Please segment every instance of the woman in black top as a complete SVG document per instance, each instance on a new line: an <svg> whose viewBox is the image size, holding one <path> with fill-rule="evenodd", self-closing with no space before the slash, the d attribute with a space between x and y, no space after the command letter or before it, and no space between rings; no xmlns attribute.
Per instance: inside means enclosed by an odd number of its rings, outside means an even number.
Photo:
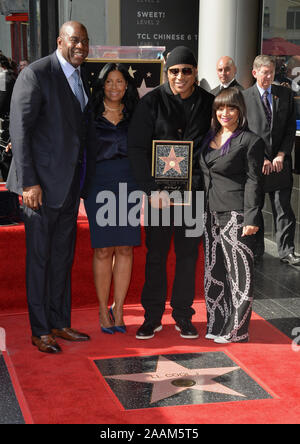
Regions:
<svg viewBox="0 0 300 444"><path fill-rule="evenodd" d="M102 70L96 83L93 88L92 100L95 113L97 155L96 174L91 185L88 197L85 201L85 206L90 226L91 240L94 251L93 267L96 290L99 301L99 311L101 330L105 333L112 334L117 331L125 334L126 330L123 319L123 305L131 278L133 255L133 246L140 245L140 227L139 222L134 226L130 225L127 215L131 207L127 203L129 193L137 188L133 179L127 155L127 135L129 123L132 113L139 99L137 89L126 68L122 64L108 63ZM114 283L114 305L108 310L108 302L112 279ZM120 212L119 208L127 208L127 212Z"/></svg>
<svg viewBox="0 0 300 444"><path fill-rule="evenodd" d="M253 265L252 236L259 230L260 206L263 193L262 186L262 169L264 157L264 142L247 128L246 109L242 94L237 88L228 88L220 93L214 101L213 110L212 127L203 145L200 161L204 177L206 197L205 256L205 292L208 322L206 338L219 343L248 341L248 328L251 316L253 297Z"/></svg>

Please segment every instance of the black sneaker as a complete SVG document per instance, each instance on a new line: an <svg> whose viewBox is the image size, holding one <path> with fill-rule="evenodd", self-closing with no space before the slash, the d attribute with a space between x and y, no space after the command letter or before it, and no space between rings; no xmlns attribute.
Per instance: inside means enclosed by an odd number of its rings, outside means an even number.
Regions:
<svg viewBox="0 0 300 444"><path fill-rule="evenodd" d="M148 322L150 321L145 321L141 327L138 330L136 334L136 338L139 339L149 339L153 338L155 333L160 331L162 330L162 326L160 322L154 323Z"/></svg>
<svg viewBox="0 0 300 444"><path fill-rule="evenodd" d="M195 339L199 337L198 331L197 330L189 319L184 319L180 320L177 320L176 323L175 328L176 330L181 332L180 336L183 338L190 339Z"/></svg>

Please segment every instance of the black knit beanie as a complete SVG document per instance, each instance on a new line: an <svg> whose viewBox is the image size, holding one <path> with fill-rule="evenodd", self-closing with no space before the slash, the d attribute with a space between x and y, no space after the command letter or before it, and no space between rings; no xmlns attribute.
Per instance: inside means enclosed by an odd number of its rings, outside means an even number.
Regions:
<svg viewBox="0 0 300 444"><path fill-rule="evenodd" d="M175 65L184 64L193 65L191 66L197 67L197 63L196 59L194 55L190 49L184 46L178 46L172 50L167 58L166 63L166 69L168 69L173 66Z"/></svg>

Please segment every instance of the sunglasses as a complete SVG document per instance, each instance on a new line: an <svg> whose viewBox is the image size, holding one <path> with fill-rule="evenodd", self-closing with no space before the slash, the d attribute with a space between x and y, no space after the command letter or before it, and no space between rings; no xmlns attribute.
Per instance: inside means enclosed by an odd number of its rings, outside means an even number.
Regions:
<svg viewBox="0 0 300 444"><path fill-rule="evenodd" d="M193 69L194 68L186 67L181 69L177 68L171 68L169 69L169 73L174 76L179 76L177 75L181 72L184 76L185 75L189 76L193 74Z"/></svg>

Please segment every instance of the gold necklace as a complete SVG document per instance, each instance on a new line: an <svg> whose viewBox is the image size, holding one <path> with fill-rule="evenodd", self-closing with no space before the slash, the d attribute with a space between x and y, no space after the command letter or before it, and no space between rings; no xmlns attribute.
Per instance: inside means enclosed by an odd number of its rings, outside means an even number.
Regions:
<svg viewBox="0 0 300 444"><path fill-rule="evenodd" d="M107 105L105 102L105 101L103 102L106 109L110 111L118 111L120 112L122 104L120 104L118 108L111 108L108 106Z"/></svg>

